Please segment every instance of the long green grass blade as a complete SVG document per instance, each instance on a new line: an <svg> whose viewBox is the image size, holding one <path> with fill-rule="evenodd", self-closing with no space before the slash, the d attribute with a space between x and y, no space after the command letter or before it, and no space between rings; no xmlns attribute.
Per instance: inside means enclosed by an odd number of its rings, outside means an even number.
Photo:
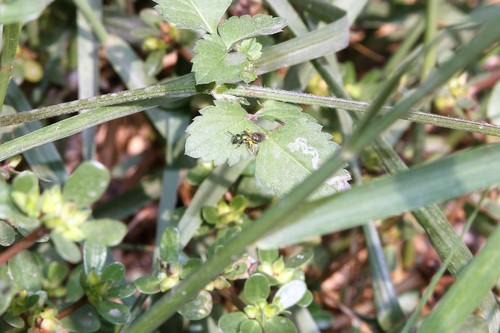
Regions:
<svg viewBox="0 0 500 333"><path fill-rule="evenodd" d="M371 219L381 219L433 203L446 200L500 181L500 174L492 171L497 169L500 158L500 144L493 144L488 146L467 150L431 163L378 179L367 184L355 187L348 191L339 193L324 199L302 205L300 211L292 216L288 216L282 223L288 226L278 231L273 232L259 242L259 246L266 248L283 246L306 240L311 237L361 225Z"/></svg>
<svg viewBox="0 0 500 333"><path fill-rule="evenodd" d="M92 31L92 27L85 19L81 12L77 12L77 41L78 53L77 57L78 63L78 95L79 99L89 98L99 94L99 64L98 49L99 45L97 40ZM95 128L90 128L82 132L82 154L84 159L89 160L93 159L95 152L94 135L95 137ZM88 2L97 17L101 17L101 9L102 0L92 0Z"/></svg>
<svg viewBox="0 0 500 333"><path fill-rule="evenodd" d="M242 85L238 85L237 87L229 89L225 93L236 96L278 100L279 101L299 104L316 105L331 108L339 108L358 113L360 117L365 114L369 108L371 104L363 102L329 96L321 96L298 92L256 86ZM401 119L424 124L428 124L440 127L479 133L494 136L500 136L500 126L483 122L472 121L465 119L449 117L412 110L410 110L406 115L402 115ZM381 114L386 114L392 112L395 108L384 106L382 110Z"/></svg>
<svg viewBox="0 0 500 333"><path fill-rule="evenodd" d="M67 173L62 158L54 144L47 144L34 149L24 152L23 156L33 170L40 178L44 180L41 185L46 188L53 186L55 184L60 184L64 183L67 177ZM21 111L31 110L31 106L21 90L15 83L11 82L6 99L6 102L17 110L20 114L25 113ZM14 133L18 138L38 130L41 128L41 124L37 122L33 122L20 125L14 128Z"/></svg>
<svg viewBox="0 0 500 333"><path fill-rule="evenodd" d="M500 277L500 251L498 251L498 244L500 244L500 227L497 227L495 231L489 238L487 243L481 251L464 270L458 277L456 281L446 293L437 306L423 322L418 331L422 333L431 332L458 332L461 326L465 323L469 316L476 308L484 297L496 283Z"/></svg>

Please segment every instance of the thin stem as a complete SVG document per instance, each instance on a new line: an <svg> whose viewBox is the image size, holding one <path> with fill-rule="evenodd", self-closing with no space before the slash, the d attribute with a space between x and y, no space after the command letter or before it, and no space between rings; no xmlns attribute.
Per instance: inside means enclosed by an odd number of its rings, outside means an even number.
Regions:
<svg viewBox="0 0 500 333"><path fill-rule="evenodd" d="M12 72L12 68L13 62L15 58L21 26L21 23L13 23L13 24L4 25L2 38L3 42L2 51L0 55L0 110L2 109L7 91Z"/></svg>
<svg viewBox="0 0 500 333"><path fill-rule="evenodd" d="M0 253L0 266L2 265L19 253L31 247L39 239L46 235L50 231L42 225L33 231L28 235L17 242L13 245L6 249L4 252Z"/></svg>
<svg viewBox="0 0 500 333"><path fill-rule="evenodd" d="M5 126L45 119L52 117L68 114L100 107L109 106L166 97L187 97L196 93L196 87L194 79L194 75L189 74L168 82L143 88L135 89L93 97L36 109L29 111L6 116L0 117L0 126Z"/></svg>
<svg viewBox="0 0 500 333"><path fill-rule="evenodd" d="M270 99L286 102L300 104L316 105L331 108L337 108L364 113L368 110L370 104L362 102L344 99L329 96L327 97L291 91L281 90L255 86L240 85L225 92L227 94L242 97L248 97ZM449 117L412 110L402 117L402 119L424 124L428 124L451 129L480 133L485 135L500 136L500 126L491 124ZM388 106L383 106L381 115L385 115L394 109Z"/></svg>

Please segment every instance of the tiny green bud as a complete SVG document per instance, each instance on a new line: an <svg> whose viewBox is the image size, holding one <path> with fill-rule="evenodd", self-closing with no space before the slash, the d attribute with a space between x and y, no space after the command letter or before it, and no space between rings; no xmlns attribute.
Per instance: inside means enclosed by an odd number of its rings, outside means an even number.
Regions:
<svg viewBox="0 0 500 333"><path fill-rule="evenodd" d="M244 308L245 315L246 314L250 319L254 319L257 318L258 314L260 313L259 309L254 306L250 305Z"/></svg>

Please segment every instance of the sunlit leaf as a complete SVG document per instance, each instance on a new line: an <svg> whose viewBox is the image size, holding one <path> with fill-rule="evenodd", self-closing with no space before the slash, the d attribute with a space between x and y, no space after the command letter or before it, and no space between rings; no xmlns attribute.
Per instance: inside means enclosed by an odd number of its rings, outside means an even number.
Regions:
<svg viewBox="0 0 500 333"><path fill-rule="evenodd" d="M228 53L225 45L223 41L218 35L206 35L196 43L194 49L195 55L192 60L193 64L193 70L195 73L196 83L203 84L214 82L221 84L224 83L240 81L240 76L249 62L245 54L237 52L232 52Z"/></svg>
<svg viewBox="0 0 500 333"><path fill-rule="evenodd" d="M286 24L285 18L274 17L267 15L256 15L252 17L248 15L238 17L234 16L219 25L218 30L219 34L228 50L236 43L242 40L262 35L270 35L281 31Z"/></svg>
<svg viewBox="0 0 500 333"><path fill-rule="evenodd" d="M251 153L244 144L239 146L232 144L232 135L248 130L256 132L260 130L252 121L247 118L248 114L238 103L219 100L215 100L215 106L204 107L200 112L201 116L196 117L191 125L187 128L186 132L190 134L186 142L186 154L194 158L200 158L205 162L209 162L213 161L215 165L221 165L227 161L229 165L234 165L242 159L249 157Z"/></svg>
<svg viewBox="0 0 500 333"><path fill-rule="evenodd" d="M219 21L231 3L231 0L212 0L208 1L204 0L153 0L159 4L155 8L161 13L165 20L175 24L177 27L187 29L202 29L210 33L216 32Z"/></svg>

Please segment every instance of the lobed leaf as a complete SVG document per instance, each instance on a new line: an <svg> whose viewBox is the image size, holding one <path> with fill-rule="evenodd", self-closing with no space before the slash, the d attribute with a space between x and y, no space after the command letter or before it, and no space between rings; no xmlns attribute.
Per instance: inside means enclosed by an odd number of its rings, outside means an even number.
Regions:
<svg viewBox="0 0 500 333"><path fill-rule="evenodd" d="M273 17L269 15L256 15L254 16L244 15L239 17L235 16L231 17L219 25L218 30L220 36L224 42L227 50L230 50L233 45L245 39L263 35L270 35L281 31L286 25L286 19L278 17Z"/></svg>
<svg viewBox="0 0 500 333"><path fill-rule="evenodd" d="M266 139L259 146L259 150L256 161L256 176L264 187L272 191L278 196L282 196L288 192L296 185L300 183L312 173L340 147L332 141L329 134L321 132L321 126L315 122L305 121L289 122L284 126L269 133ZM348 181L351 177L346 170L342 169L325 182L311 197L316 198L332 194L350 188Z"/></svg>
<svg viewBox="0 0 500 333"><path fill-rule="evenodd" d="M241 80L240 75L249 63L246 55L242 53L236 52L227 53L226 47L222 39L216 35L206 35L197 42L194 48L195 55L192 60L196 81L199 84L205 84L215 82L219 84L231 82L236 82Z"/></svg>
<svg viewBox="0 0 500 333"><path fill-rule="evenodd" d="M189 29L202 29L210 33L216 32L219 21L231 3L231 0L154 0L158 5L154 7L160 12L165 20L175 24L178 28Z"/></svg>
<svg viewBox="0 0 500 333"><path fill-rule="evenodd" d="M220 165L226 162L231 166L237 163L242 159L248 158L251 154L245 145L237 146L232 144L232 134L237 134L247 130L256 132L260 130L252 121L248 119L248 113L236 102L216 100L215 105L204 108L200 111L201 116L196 117L192 123L186 130L189 135L186 141L186 154L194 158L200 158L205 162L209 162L213 161L215 165Z"/></svg>

